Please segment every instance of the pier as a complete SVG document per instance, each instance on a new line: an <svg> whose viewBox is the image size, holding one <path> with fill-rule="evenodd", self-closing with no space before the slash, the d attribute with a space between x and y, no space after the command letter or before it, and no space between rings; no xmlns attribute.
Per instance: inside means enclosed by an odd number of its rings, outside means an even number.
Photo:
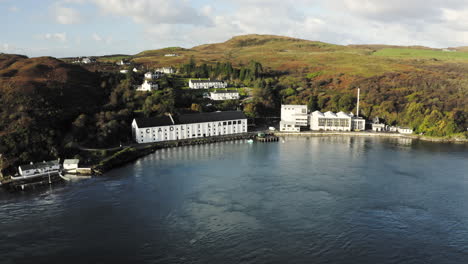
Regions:
<svg viewBox="0 0 468 264"><path fill-rule="evenodd" d="M275 142L279 141L279 137L273 134L258 133L257 138L256 136L256 141L261 142Z"/></svg>

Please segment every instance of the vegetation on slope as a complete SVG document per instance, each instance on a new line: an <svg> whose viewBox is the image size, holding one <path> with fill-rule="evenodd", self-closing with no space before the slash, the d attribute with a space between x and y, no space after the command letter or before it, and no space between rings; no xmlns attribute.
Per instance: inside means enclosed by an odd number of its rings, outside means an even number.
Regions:
<svg viewBox="0 0 468 264"><path fill-rule="evenodd" d="M378 116L388 124L412 127L416 132L431 136L445 136L464 133L468 125L468 56L462 51L448 52L422 47L400 47L373 45L342 46L279 36L248 35L233 38L223 43L202 45L191 49L171 48L143 52L130 57L134 66L140 64L149 69L164 66L173 66L179 69L179 76L166 76L158 80L161 90L148 93L136 92L134 86L142 83L142 73L135 74L131 70L125 75L117 73L95 71L100 65L92 65L91 71L49 57L31 58L15 55L0 55L0 151L4 158L3 167L45 159L83 154L69 146L100 147L113 147L130 140L130 124L133 117L162 115L168 112L206 111L236 109L241 108L251 117L278 116L281 103L307 104L311 110L332 111L355 111L356 88L361 88L361 115L369 119ZM248 100L213 103L202 97L203 91L183 90L188 78L208 78L225 80L235 87L244 87L249 96ZM103 61L113 61L123 58L121 55L97 59ZM176 57L165 57L166 53L177 53Z"/></svg>

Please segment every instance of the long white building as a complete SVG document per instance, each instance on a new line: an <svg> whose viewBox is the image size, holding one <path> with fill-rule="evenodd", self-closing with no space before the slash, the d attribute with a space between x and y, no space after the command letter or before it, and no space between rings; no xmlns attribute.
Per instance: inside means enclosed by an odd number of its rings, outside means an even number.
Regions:
<svg viewBox="0 0 468 264"><path fill-rule="evenodd" d="M299 132L302 127L308 127L308 112L307 105L281 105L281 112L280 131L289 132Z"/></svg>
<svg viewBox="0 0 468 264"><path fill-rule="evenodd" d="M60 169L60 165L58 160L53 160L51 161L46 161L35 163L31 163L27 165L22 165L18 167L18 169L20 176L24 177L31 176L40 175L48 173L58 173Z"/></svg>
<svg viewBox="0 0 468 264"><path fill-rule="evenodd" d="M323 113L319 111L314 111L310 116L310 129L313 130L336 131L354 131L365 130L365 119L359 117L355 117L352 113L348 114L342 112L334 113L330 111Z"/></svg>
<svg viewBox="0 0 468 264"><path fill-rule="evenodd" d="M196 138L243 133L247 132L247 119L243 112L237 111L227 111L223 112L202 113L194 114L188 114L177 116L166 116L151 118L137 118L132 121L132 133L134 140L138 143L145 143L185 139Z"/></svg>
<svg viewBox="0 0 468 264"><path fill-rule="evenodd" d="M166 74L172 74L176 73L176 69L172 67L163 67L155 69L155 72L158 72Z"/></svg>
<svg viewBox="0 0 468 264"><path fill-rule="evenodd" d="M234 90L220 90L222 91L217 90L219 91L210 92L210 96L211 100L219 101L222 100L235 100L240 98L239 93L238 91Z"/></svg>
<svg viewBox="0 0 468 264"><path fill-rule="evenodd" d="M227 83L223 81L215 80L194 80L190 79L189 82L189 87L192 89L201 89L220 88L225 88L227 87Z"/></svg>

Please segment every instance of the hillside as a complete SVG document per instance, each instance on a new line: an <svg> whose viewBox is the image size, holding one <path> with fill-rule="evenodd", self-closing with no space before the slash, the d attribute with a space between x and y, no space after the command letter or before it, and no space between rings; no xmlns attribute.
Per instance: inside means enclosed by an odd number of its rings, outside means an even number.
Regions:
<svg viewBox="0 0 468 264"><path fill-rule="evenodd" d="M437 49L419 46L363 45L341 46L320 42L287 37L267 35L247 35L234 37L222 43L208 44L178 51L178 57L163 57L163 52L153 51L140 53L134 56L133 61L149 66L172 66L184 68L191 67L188 63L191 59L199 65L206 64L213 65L219 62L227 62L238 68L247 67L251 61L259 62L266 71L278 71L281 75L258 82L243 82L260 88L267 87L267 91L258 93L272 99L266 100L259 98L246 108L253 111L253 115L266 115L277 111L279 102L308 104L314 109L338 111L343 110L349 111L355 110L353 102L357 86L362 90L362 113L366 118L381 117L389 124L412 126L417 132L438 136L442 136L466 130L468 126L468 55L465 48L451 49ZM217 75L199 76L198 72L185 73L187 77L233 78L232 75Z"/></svg>
<svg viewBox="0 0 468 264"><path fill-rule="evenodd" d="M177 49L178 57L165 57L166 49L140 52L133 57L134 62L152 66L177 66L188 61L193 56L198 63L215 63L219 61L229 61L236 65L244 65L253 60L260 62L265 66L272 69L293 72L305 72L340 73L368 77L392 71L416 70L421 64L433 65L435 59L440 62L451 62L468 61L468 53L462 51L456 52L446 52L439 49L417 46L410 46L406 47L383 45L356 45L344 46L329 44L317 41L312 41L287 37L267 35L246 35L234 37L227 41L222 43L209 44L197 46L190 49Z"/></svg>
<svg viewBox="0 0 468 264"><path fill-rule="evenodd" d="M463 133L468 126L468 55L462 47L453 52L417 46L361 45L344 46L294 38L268 35L246 35L234 37L225 42L202 45L187 49L175 47L146 51L130 56L120 54L98 58L98 62L80 66L49 57L29 58L19 55L0 54L0 150L4 160L1 166L6 167L32 161L68 156L81 155L75 148L66 146L79 144L92 147L107 147L130 141L131 134L129 128L132 118L141 115L150 116L173 112L231 110L241 107L249 117L279 116L280 104L307 104L310 110L355 112L356 88L361 88L361 115L368 119L379 117L387 124L413 127L416 133L439 137L468 135ZM184 89L189 78L210 78L227 80L231 86L240 87L249 97L247 101L212 104L197 93ZM136 93L134 87L142 82L144 74L131 71L125 75L116 73L119 67L114 62L124 58L135 64L121 67L144 66L149 69L164 66L175 66L179 71L178 76L166 76L158 80L161 89L150 94Z"/></svg>
<svg viewBox="0 0 468 264"><path fill-rule="evenodd" d="M0 116L0 133L4 135L0 139L0 152L7 156L9 163L13 163L17 160L33 160L55 158L58 154L58 149L70 126L70 122L80 113L96 107L102 99L102 92L95 88L99 86L99 76L75 65L71 65L50 57L29 58L22 56L1 54L0 59ZM50 146L44 149L45 144Z"/></svg>

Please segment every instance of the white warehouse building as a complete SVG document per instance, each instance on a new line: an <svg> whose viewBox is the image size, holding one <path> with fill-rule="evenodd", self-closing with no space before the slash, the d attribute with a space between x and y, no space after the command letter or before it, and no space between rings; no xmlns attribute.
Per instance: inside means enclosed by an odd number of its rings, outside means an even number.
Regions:
<svg viewBox="0 0 468 264"><path fill-rule="evenodd" d="M299 132L302 127L308 127L308 112L307 105L281 105L281 112L280 131L289 132Z"/></svg>
<svg viewBox="0 0 468 264"><path fill-rule="evenodd" d="M223 81L215 80L194 80L190 79L189 82L189 87L192 89L201 89L220 88L225 88L227 87L227 83Z"/></svg>
<svg viewBox="0 0 468 264"><path fill-rule="evenodd" d="M342 112L334 113L330 111L323 113L319 111L314 111L310 116L310 130L340 131L344 131L365 130L365 119L359 117L355 117L352 113L348 114Z"/></svg>
<svg viewBox="0 0 468 264"><path fill-rule="evenodd" d="M218 112L191 114L187 114L174 117L170 115L166 116L151 118L137 118L132 121L132 133L134 140L138 143L145 143L184 139L197 138L243 133L247 132L247 119L243 112L237 111L227 111L223 112Z"/></svg>
<svg viewBox="0 0 468 264"><path fill-rule="evenodd" d="M18 167L19 174L24 177L27 176L40 175L48 173L58 173L60 169L60 165L58 160L54 160L50 161L46 161L35 163L31 163L27 165L22 165Z"/></svg>

